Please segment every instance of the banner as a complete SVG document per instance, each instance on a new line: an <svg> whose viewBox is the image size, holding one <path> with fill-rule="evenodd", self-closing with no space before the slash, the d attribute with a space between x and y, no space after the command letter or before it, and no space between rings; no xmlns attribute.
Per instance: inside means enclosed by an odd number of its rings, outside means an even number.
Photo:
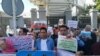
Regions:
<svg viewBox="0 0 100 56"><path fill-rule="evenodd" d="M32 50L32 37L30 36L19 36L15 37L11 37L6 39L12 40L14 46L18 51L23 50Z"/></svg>
<svg viewBox="0 0 100 56"><path fill-rule="evenodd" d="M58 38L58 42L57 47L58 49L62 49L72 51L76 52L77 50L77 40L74 38L69 39L65 39L65 36L59 36Z"/></svg>
<svg viewBox="0 0 100 56"><path fill-rule="evenodd" d="M35 32L39 32L40 28L43 27L47 28L47 21L34 21L34 23L32 23L31 28L33 28Z"/></svg>
<svg viewBox="0 0 100 56"><path fill-rule="evenodd" d="M19 51L16 56L55 56L55 55L53 51Z"/></svg>
<svg viewBox="0 0 100 56"><path fill-rule="evenodd" d="M0 54L0 56L16 56L16 54Z"/></svg>

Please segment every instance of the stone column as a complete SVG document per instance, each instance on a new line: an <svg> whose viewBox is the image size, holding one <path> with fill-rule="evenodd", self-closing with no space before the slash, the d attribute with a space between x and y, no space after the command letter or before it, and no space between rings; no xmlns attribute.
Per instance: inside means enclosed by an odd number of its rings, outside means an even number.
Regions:
<svg viewBox="0 0 100 56"><path fill-rule="evenodd" d="M37 11L34 7L32 10L31 8L31 20L30 18L31 22L35 22L33 21L37 20Z"/></svg>
<svg viewBox="0 0 100 56"><path fill-rule="evenodd" d="M24 27L24 18L21 16L17 17L16 18L16 27ZM13 21L12 23L13 19L11 19L9 20L10 24L9 24L11 29L13 29Z"/></svg>
<svg viewBox="0 0 100 56"><path fill-rule="evenodd" d="M38 13L39 11L39 20L46 21L47 21L46 14L46 10L44 6L40 5L39 8Z"/></svg>
<svg viewBox="0 0 100 56"><path fill-rule="evenodd" d="M67 26L68 20L70 20L72 19L72 11L70 10L66 11L65 11L66 23Z"/></svg>
<svg viewBox="0 0 100 56"><path fill-rule="evenodd" d="M91 21L91 28L93 29L97 28L97 12L99 12L95 9L90 9L90 13Z"/></svg>

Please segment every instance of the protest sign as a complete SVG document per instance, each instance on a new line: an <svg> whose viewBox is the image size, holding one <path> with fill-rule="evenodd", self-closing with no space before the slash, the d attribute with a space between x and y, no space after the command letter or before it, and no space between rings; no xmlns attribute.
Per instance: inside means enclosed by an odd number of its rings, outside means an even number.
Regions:
<svg viewBox="0 0 100 56"><path fill-rule="evenodd" d="M78 25L78 21L70 20L68 20L68 27L77 28Z"/></svg>
<svg viewBox="0 0 100 56"><path fill-rule="evenodd" d="M7 38L10 39L14 42L13 43L14 47L19 51L20 50L32 50L32 37L30 36L16 36L18 37Z"/></svg>
<svg viewBox="0 0 100 56"><path fill-rule="evenodd" d="M57 47L58 49L62 49L72 51L76 52L77 50L77 40L74 38L69 39L65 39L65 36L59 36L58 38L58 42Z"/></svg>
<svg viewBox="0 0 100 56"><path fill-rule="evenodd" d="M47 32L51 32L49 33L53 34L53 28L52 27L48 27L47 30Z"/></svg>

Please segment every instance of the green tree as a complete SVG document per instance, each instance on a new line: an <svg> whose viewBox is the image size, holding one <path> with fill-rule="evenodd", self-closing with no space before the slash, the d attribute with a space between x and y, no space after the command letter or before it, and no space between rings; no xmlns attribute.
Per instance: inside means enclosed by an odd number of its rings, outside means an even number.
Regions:
<svg viewBox="0 0 100 56"><path fill-rule="evenodd" d="M96 2L95 0L96 4L95 8L100 12L100 0L96 0Z"/></svg>

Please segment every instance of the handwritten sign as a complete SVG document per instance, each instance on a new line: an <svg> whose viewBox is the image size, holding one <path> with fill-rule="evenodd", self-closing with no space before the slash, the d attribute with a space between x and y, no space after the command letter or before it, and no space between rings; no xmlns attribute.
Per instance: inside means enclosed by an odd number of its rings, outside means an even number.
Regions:
<svg viewBox="0 0 100 56"><path fill-rule="evenodd" d="M78 21L70 20L68 20L68 27L77 28L78 25Z"/></svg>
<svg viewBox="0 0 100 56"><path fill-rule="evenodd" d="M77 40L74 38L69 39L65 39L65 37L61 36L58 37L58 42L57 47L58 49L62 49L71 51L75 51L76 53L77 49Z"/></svg>

